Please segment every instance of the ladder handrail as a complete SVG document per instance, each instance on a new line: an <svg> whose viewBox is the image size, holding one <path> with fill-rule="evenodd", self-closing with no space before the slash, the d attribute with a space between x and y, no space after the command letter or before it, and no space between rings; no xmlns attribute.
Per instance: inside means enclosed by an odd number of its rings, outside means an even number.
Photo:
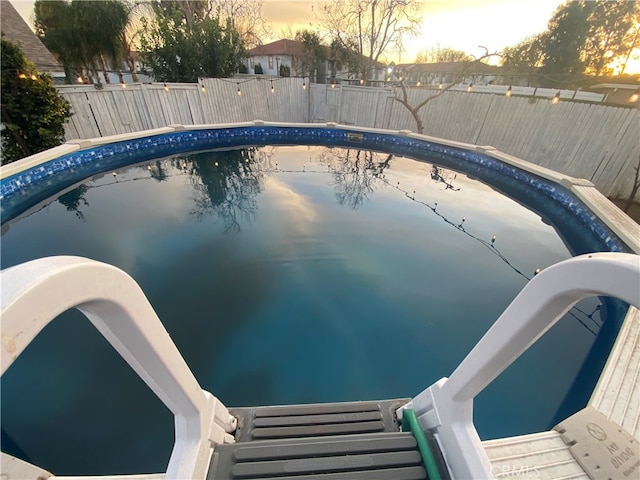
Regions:
<svg viewBox="0 0 640 480"><path fill-rule="evenodd" d="M473 399L479 393L559 320L575 303L584 298L598 295L616 297L640 309L640 255L606 252L579 256L555 264L542 271L530 281L449 377L441 379L419 394L403 408L413 408L423 429L434 431L447 461L453 479L492 478L490 463L473 424ZM398 415L403 415L400 408Z"/></svg>
<svg viewBox="0 0 640 480"><path fill-rule="evenodd" d="M85 315L105 338L172 412L175 419L175 442L166 472L166 479L205 478L208 470L212 447L218 444L234 442L230 433L235 430L236 420L222 403L200 386L139 286L128 274L113 266L81 257L61 256L38 259L0 271L2 344L1 360L2 374L6 370L40 331L62 312L75 307Z"/></svg>

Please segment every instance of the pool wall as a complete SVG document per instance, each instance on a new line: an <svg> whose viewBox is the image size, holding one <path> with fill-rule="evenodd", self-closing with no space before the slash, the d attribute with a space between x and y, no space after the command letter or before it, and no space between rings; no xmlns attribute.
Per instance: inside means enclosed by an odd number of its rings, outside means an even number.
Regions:
<svg viewBox="0 0 640 480"><path fill-rule="evenodd" d="M477 146L416 134L406 130L392 131L335 124L300 124L256 121L232 124L187 126L177 125L134 133L72 141L0 168L0 205L3 224L27 214L50 197L60 193L60 187L68 189L88 177L131 164L171 155L208 149L254 145L308 144L377 150L393 149L394 153L420 158L428 154L440 160L443 166L475 176L540 213L538 203L551 200L555 205L556 218L549 218L566 242L572 245L574 254L597 250L640 252L640 234L638 225L616 207L587 180L577 179L522 160L499 151L490 146ZM576 220L591 233L581 238L567 239L564 219ZM598 245L590 244L587 237L596 238Z"/></svg>

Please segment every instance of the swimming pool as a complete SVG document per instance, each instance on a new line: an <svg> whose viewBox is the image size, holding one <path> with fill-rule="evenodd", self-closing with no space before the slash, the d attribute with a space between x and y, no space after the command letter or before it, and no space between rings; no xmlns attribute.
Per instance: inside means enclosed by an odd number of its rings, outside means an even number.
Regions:
<svg viewBox="0 0 640 480"><path fill-rule="evenodd" d="M575 253L626 248L604 225L591 223L592 215L567 189L479 153L404 136L332 128L253 126L171 133L96 149L55 161L55 166L3 180L3 195L17 182L33 185L35 206L60 186L48 183L52 174L70 186L95 172L96 161L104 175L64 193L55 204L11 224L3 239L3 268L33 255L71 253L96 257L123 267L139 281L201 383L229 405L340 400L412 395L453 368L535 270ZM171 447L171 417L85 321L70 316L38 339L3 379L3 416L4 430L17 420L16 410L24 413L20 432L31 422L62 440L43 439L38 448L50 457L33 461L59 473L73 473L64 466L49 466L58 458L73 456L73 472L160 471ZM600 330L597 302L559 325L524 358L477 401L476 427L486 438L546 428L556 415L572 413L563 396L580 397L591 390L580 376L603 360L613 336L603 330L593 358L583 362L595 337L584 324ZM187 152L217 145L288 144L300 142L329 145L334 148L285 147L204 152L157 160L173 152ZM527 389L532 374L572 360L577 364L552 379L547 389ZM554 224L571 251L539 216L461 173L462 169L481 179L492 178L496 187L543 214L545 222ZM3 218L18 218L24 205L5 196ZM570 355L557 348L568 337L589 340ZM524 396L540 390L532 405L495 399ZM452 293L464 277L479 278L470 291ZM95 466L106 450L125 464ZM100 250L102 241L120 230L114 250ZM414 364L405 377L396 369L398 363ZM284 282L295 286L294 292L276 295ZM28 393L5 400L6 392L20 388ZM93 217L95 209L113 213L115 201L117 215ZM37 391L59 392L43 403ZM188 287L176 306L176 285ZM111 173L113 168L141 160L141 164ZM264 309L264 296L278 299L270 309ZM218 278L203 283L209 271L222 272ZM535 258L535 244L544 251L546 260ZM456 352L441 340L446 337L455 339ZM78 366L78 359L97 358L96 362ZM91 237L84 237L83 225L96 230ZM274 265L283 267L281 276L271 274ZM43 364L54 372L42 379ZM309 231L322 220L321 234ZM38 175L45 180L42 186L33 181ZM605 322L615 334L615 321ZM499 411L503 424L493 424ZM151 431L142 438L132 434ZM391 149L393 156L378 152ZM574 379L578 390L568 386Z"/></svg>

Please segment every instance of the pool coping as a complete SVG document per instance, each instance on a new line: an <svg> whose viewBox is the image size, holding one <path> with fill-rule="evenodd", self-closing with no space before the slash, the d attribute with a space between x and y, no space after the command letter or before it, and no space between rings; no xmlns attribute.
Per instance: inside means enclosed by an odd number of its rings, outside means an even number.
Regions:
<svg viewBox="0 0 640 480"><path fill-rule="evenodd" d="M613 232L636 254L640 254L640 226L598 191L592 183L587 180L575 178L531 163L500 151L490 145L481 146L442 139L405 130L388 130L331 123L299 123L254 121L250 122L219 124L184 125L174 124L165 127L125 134L78 140L71 140L55 148L39 153L0 168L0 181L69 153L117 142L177 132L222 129L257 126L297 128L327 128L388 135L396 135L484 154L519 169L563 186L579 199ZM636 429L632 433L640 442L640 407L634 410L631 398L640 367L640 312L632 306L628 311L610 354L590 399L589 403L622 427L632 425ZM573 458L557 432L551 431L482 442L492 463L502 469L501 478L505 472L522 475L523 458L527 458L527 465L534 461L535 468L549 467L544 475L537 475L538 478L563 478L567 475L578 475L571 478L588 478L582 469ZM626 397L619 394L622 389L629 393ZM620 365L624 365L624 371L619 370ZM27 211L33 211L39 204Z"/></svg>

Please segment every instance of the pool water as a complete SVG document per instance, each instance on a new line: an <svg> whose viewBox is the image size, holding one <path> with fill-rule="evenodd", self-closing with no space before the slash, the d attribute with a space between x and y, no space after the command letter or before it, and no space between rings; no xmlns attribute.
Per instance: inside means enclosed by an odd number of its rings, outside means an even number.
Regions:
<svg viewBox="0 0 640 480"><path fill-rule="evenodd" d="M117 265L137 280L201 385L229 406L382 399L412 396L451 372L537 270L572 256L555 229L536 214L477 180L430 163L383 153L328 147L284 146L195 153L154 160L96 176L68 190L40 210L7 226L2 237L2 268L48 255L78 255ZM59 475L149 472L164 471L173 441L173 417L84 318L78 312L67 312L46 328L2 378L2 448ZM602 323L600 301L595 299L581 303L475 400L475 422L482 439L547 430L557 418L573 413L568 405L585 404L593 384L578 385L583 397L568 402Z"/></svg>

